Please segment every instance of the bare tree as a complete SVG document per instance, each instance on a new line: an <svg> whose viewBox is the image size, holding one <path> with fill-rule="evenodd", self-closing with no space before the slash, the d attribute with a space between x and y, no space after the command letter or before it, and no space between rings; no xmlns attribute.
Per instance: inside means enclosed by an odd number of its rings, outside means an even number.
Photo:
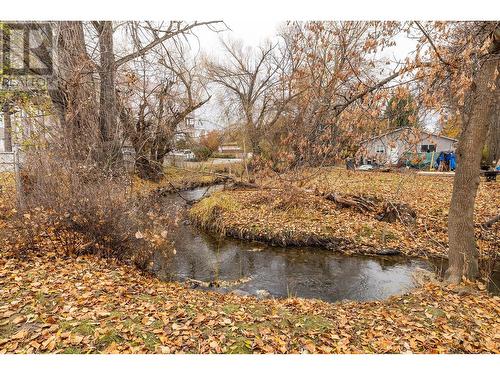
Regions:
<svg viewBox="0 0 500 375"><path fill-rule="evenodd" d="M224 88L226 96L226 103L234 108L240 121L243 123L247 139L250 143L253 154L258 156L261 152L261 140L280 117L291 97L289 92L283 88L283 77L279 74L287 63L286 56L277 54L277 45L269 43L254 50L250 48L244 48L242 44L234 41L228 42L222 41L223 48L227 55L227 60L221 61L208 61L207 66L208 74L211 80Z"/></svg>
<svg viewBox="0 0 500 375"><path fill-rule="evenodd" d="M92 153L92 159L97 160L101 168L113 170L120 159L119 146L123 140L117 121L118 115L116 89L116 77L119 69L126 64L149 53L169 40L190 34L195 27L206 26L210 27L220 21L195 22L189 23L174 21L154 25L149 22L128 22L116 25L109 21L91 22L93 30L88 29L88 24L80 21L63 21L54 23L56 36L55 53L56 57L54 78L51 83L48 91L61 125L69 144L80 144L85 139L84 145L77 147L83 155L78 156L84 159ZM114 36L122 25L132 27L135 31L133 43L128 44L131 48L121 55L115 51ZM49 56L38 56L42 61ZM75 153L75 148L71 151Z"/></svg>
<svg viewBox="0 0 500 375"><path fill-rule="evenodd" d="M141 70L136 66L128 75L128 83L122 94L121 117L125 126L126 134L132 142L136 152L136 166L139 177L157 181L163 176L163 162L166 155L173 147L175 136L178 132L180 124L184 123L188 115L206 103L211 98L205 92L198 66L190 63L182 56L183 50L170 50L165 48L156 52L152 59L142 59L135 65L141 65Z"/></svg>

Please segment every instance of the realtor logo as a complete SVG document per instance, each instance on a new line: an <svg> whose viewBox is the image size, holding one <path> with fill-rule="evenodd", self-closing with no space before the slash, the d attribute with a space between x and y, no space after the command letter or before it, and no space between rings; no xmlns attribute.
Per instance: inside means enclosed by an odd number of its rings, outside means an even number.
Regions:
<svg viewBox="0 0 500 375"><path fill-rule="evenodd" d="M36 22L0 22L0 27L2 46L2 75L11 77L16 76L46 76L51 75L53 70L52 51L52 29L50 23Z"/></svg>

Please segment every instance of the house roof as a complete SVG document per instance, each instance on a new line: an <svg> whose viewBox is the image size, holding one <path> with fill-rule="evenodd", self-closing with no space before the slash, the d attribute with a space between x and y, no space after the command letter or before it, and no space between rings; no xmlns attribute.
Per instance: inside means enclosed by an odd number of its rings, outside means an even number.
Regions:
<svg viewBox="0 0 500 375"><path fill-rule="evenodd" d="M441 135L429 132L425 130L421 129L417 129L409 127L402 127L390 131L380 135L373 137L372 137L361 142L360 141L361 144L377 139L384 137L390 134L400 132L404 130L410 130L414 129L422 133L433 136L438 137L449 140L454 142L458 142L458 140L456 139Z"/></svg>

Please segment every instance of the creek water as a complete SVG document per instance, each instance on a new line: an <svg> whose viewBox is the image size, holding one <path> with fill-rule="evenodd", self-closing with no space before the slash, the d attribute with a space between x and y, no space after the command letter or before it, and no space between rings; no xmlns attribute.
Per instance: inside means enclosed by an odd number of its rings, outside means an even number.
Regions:
<svg viewBox="0 0 500 375"><path fill-rule="evenodd" d="M389 256L385 257L351 256L337 254L325 249L292 247L282 248L262 244L215 237L187 223L183 223L176 229L175 238L176 254L154 253L152 271L162 279L183 281L192 279L202 281L205 288L209 282L217 290L224 292L236 291L241 294L262 294L263 289L275 298L292 296L321 299L326 301L351 300L365 301L382 299L411 290L414 286L413 274L418 268L438 272L446 266L439 262L413 258ZM179 193L187 200L198 199L218 187L195 189ZM185 200L175 194L165 198L167 203L182 206Z"/></svg>

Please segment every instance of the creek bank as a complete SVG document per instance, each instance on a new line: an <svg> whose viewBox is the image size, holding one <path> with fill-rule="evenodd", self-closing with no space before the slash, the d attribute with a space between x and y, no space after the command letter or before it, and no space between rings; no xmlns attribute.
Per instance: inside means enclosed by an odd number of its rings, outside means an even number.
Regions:
<svg viewBox="0 0 500 375"><path fill-rule="evenodd" d="M285 248L216 236L200 229L195 225L189 225L190 220L182 220L175 232L175 254L171 257L158 253L151 262L151 271L163 280L186 282L188 286L198 289L229 293L239 289L242 293L255 296L262 290L268 291L273 298L286 298L292 295L305 298L315 298L333 302L339 300L381 300L414 288L412 273L416 266L430 270L439 269L439 265L427 260L413 260L400 256L388 256L371 257L342 254L331 250L297 246ZM210 194L214 189L199 188L188 192L181 193L182 199L177 193L165 198L161 205L174 204L180 207L190 207L186 203Z"/></svg>
<svg viewBox="0 0 500 375"><path fill-rule="evenodd" d="M336 203L316 196L312 194L308 197L301 197L304 201L293 207L282 207L282 198L287 192L276 190L261 190L241 191L235 190L217 192L193 205L189 212L189 218L192 223L212 233L246 241L254 241L281 247L320 247L344 254L392 256L403 255L421 257L444 257L445 253L441 251L427 252L425 248L409 247L402 246L399 235L395 234L394 227L404 234L404 224L399 222L384 222L355 211L339 209Z"/></svg>
<svg viewBox="0 0 500 375"><path fill-rule="evenodd" d="M358 209L350 207L339 207L338 201L302 191L292 193L283 189L269 189L227 190L215 193L195 204L189 211L190 220L196 225L215 234L248 241L255 241L283 247L294 246L322 247L344 254L392 256L400 255L423 258L447 259L447 248L446 221L437 221L424 215L415 213L410 204L403 202L393 207L404 207L407 213L406 218L386 221L387 216L374 215L372 211L363 212ZM487 262L490 255L495 253L495 241L494 230L477 231L477 239L480 251L480 262Z"/></svg>
<svg viewBox="0 0 500 375"><path fill-rule="evenodd" d="M208 180L203 180L187 181L183 183L179 184L171 184L164 186L159 187L155 189L152 193L158 196L166 196L180 192L187 191L199 188L225 184L230 177L216 176Z"/></svg>

